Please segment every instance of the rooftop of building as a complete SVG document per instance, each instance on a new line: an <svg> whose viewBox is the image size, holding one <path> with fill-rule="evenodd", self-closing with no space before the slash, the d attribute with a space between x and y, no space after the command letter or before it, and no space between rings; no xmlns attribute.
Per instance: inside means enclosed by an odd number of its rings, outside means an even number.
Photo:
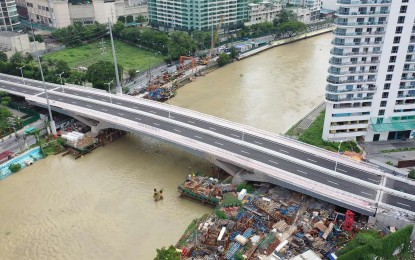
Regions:
<svg viewBox="0 0 415 260"><path fill-rule="evenodd" d="M335 13L335 10L325 9L320 9L320 13L322 14L326 14Z"/></svg>

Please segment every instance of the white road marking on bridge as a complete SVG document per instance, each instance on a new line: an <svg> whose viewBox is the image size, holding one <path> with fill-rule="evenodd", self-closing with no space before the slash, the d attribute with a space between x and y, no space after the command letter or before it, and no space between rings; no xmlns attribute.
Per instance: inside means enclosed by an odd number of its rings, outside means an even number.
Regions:
<svg viewBox="0 0 415 260"><path fill-rule="evenodd" d="M134 109L138 109L138 107L134 106L133 107Z"/></svg>
<svg viewBox="0 0 415 260"><path fill-rule="evenodd" d="M91 105L86 105L87 107L91 107Z"/></svg>
<svg viewBox="0 0 415 260"><path fill-rule="evenodd" d="M28 91L25 90L21 90L25 93Z"/></svg>
<svg viewBox="0 0 415 260"><path fill-rule="evenodd" d="M230 135L238 138L240 138L240 136L238 135L232 134Z"/></svg>
<svg viewBox="0 0 415 260"><path fill-rule="evenodd" d="M304 174L308 174L308 173L300 170L296 170L299 172Z"/></svg>
<svg viewBox="0 0 415 260"><path fill-rule="evenodd" d="M210 127L209 128L209 129L214 130L216 130L216 128Z"/></svg>
<svg viewBox="0 0 415 260"><path fill-rule="evenodd" d="M199 136L195 136L195 138L201 139L203 138Z"/></svg>
<svg viewBox="0 0 415 260"><path fill-rule="evenodd" d="M121 105L123 104L119 102L115 102L117 103L116 104Z"/></svg>
<svg viewBox="0 0 415 260"><path fill-rule="evenodd" d="M337 168L337 170L343 172L347 173L347 171L339 168Z"/></svg>
<svg viewBox="0 0 415 260"><path fill-rule="evenodd" d="M279 163L271 160L268 161L275 164L277 164Z"/></svg>
<svg viewBox="0 0 415 260"><path fill-rule="evenodd" d="M172 129L177 132L181 132L181 131L177 129Z"/></svg>
<svg viewBox="0 0 415 260"><path fill-rule="evenodd" d="M156 114L156 112L151 110L148 112L155 114Z"/></svg>
<svg viewBox="0 0 415 260"><path fill-rule="evenodd" d="M365 195L374 196L372 194L361 191L362 194L367 194Z"/></svg>
<svg viewBox="0 0 415 260"><path fill-rule="evenodd" d="M409 207L411 206L403 203L398 202L396 203L404 206Z"/></svg>
<svg viewBox="0 0 415 260"><path fill-rule="evenodd" d="M223 144L218 142L213 142L216 144L223 146Z"/></svg>
<svg viewBox="0 0 415 260"><path fill-rule="evenodd" d="M77 102L76 101L72 101L73 104L77 104Z"/></svg>
<svg viewBox="0 0 415 260"><path fill-rule="evenodd" d="M338 183L328 180L328 182L333 183L331 184L340 185Z"/></svg>
<svg viewBox="0 0 415 260"><path fill-rule="evenodd" d="M161 125L157 123L153 123L154 125L159 126Z"/></svg>
<svg viewBox="0 0 415 260"><path fill-rule="evenodd" d="M263 143L256 141L253 142L256 143L260 145L263 145Z"/></svg>
<svg viewBox="0 0 415 260"><path fill-rule="evenodd" d="M367 179L376 183L380 182L379 181L374 179L369 178Z"/></svg>
<svg viewBox="0 0 415 260"><path fill-rule="evenodd" d="M141 121L141 118L134 118L137 120Z"/></svg>
<svg viewBox="0 0 415 260"><path fill-rule="evenodd" d="M87 96L89 98L93 98L91 96Z"/></svg>
<svg viewBox="0 0 415 260"><path fill-rule="evenodd" d="M105 99L100 99L103 101L108 101Z"/></svg>
<svg viewBox="0 0 415 260"><path fill-rule="evenodd" d="M194 124L194 122L192 121L188 121L189 123Z"/></svg>
<svg viewBox="0 0 415 260"><path fill-rule="evenodd" d="M58 98L58 100L62 101L63 99L62 98Z"/></svg>
<svg viewBox="0 0 415 260"><path fill-rule="evenodd" d="M280 151L285 153L289 154L289 152L285 150L280 149Z"/></svg>
<svg viewBox="0 0 415 260"><path fill-rule="evenodd" d="M123 116L125 114L121 113L119 113L117 114Z"/></svg>
<svg viewBox="0 0 415 260"><path fill-rule="evenodd" d="M107 111L107 109L103 108L102 109L103 111Z"/></svg>
<svg viewBox="0 0 415 260"><path fill-rule="evenodd" d="M251 153L241 150L241 152L246 154L250 154Z"/></svg>
<svg viewBox="0 0 415 260"><path fill-rule="evenodd" d="M307 160L315 163L318 161L308 158L307 159Z"/></svg>
<svg viewBox="0 0 415 260"><path fill-rule="evenodd" d="M17 90L14 88L12 88L12 90Z"/></svg>
<svg viewBox="0 0 415 260"><path fill-rule="evenodd" d="M174 119L176 117L170 116L171 119Z"/></svg>

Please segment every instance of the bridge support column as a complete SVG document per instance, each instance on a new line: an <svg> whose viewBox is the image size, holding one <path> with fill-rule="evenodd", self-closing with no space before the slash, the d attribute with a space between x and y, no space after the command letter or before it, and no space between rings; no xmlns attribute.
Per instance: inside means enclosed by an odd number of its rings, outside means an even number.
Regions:
<svg viewBox="0 0 415 260"><path fill-rule="evenodd" d="M110 128L110 125L104 122L100 122L93 119L87 118L86 117L72 114L71 116L75 119L87 125L91 128L91 133L93 137L97 136L98 135L100 130Z"/></svg>

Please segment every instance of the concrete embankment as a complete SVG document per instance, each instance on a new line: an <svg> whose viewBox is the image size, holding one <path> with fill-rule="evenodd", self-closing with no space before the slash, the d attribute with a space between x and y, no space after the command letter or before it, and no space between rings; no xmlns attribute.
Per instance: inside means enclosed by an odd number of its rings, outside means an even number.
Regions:
<svg viewBox="0 0 415 260"><path fill-rule="evenodd" d="M328 27L330 28L326 28L319 30L309 32L295 36L284 39L274 41L270 44L252 50L241 54L238 58L239 60L244 59L262 52L275 47L287 44L312 37L315 36L330 32L335 28L333 27Z"/></svg>

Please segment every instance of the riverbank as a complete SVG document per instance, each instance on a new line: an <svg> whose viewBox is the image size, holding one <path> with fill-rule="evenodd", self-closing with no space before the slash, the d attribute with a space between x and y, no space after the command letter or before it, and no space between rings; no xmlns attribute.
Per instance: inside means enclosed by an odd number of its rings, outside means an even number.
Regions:
<svg viewBox="0 0 415 260"><path fill-rule="evenodd" d="M298 35L284 39L273 41L269 44L261 47L256 48L250 51L248 51L239 55L238 60L241 60L252 56L270 49L276 47L294 42L323 34L333 31L334 27L335 26L327 28L326 28Z"/></svg>

